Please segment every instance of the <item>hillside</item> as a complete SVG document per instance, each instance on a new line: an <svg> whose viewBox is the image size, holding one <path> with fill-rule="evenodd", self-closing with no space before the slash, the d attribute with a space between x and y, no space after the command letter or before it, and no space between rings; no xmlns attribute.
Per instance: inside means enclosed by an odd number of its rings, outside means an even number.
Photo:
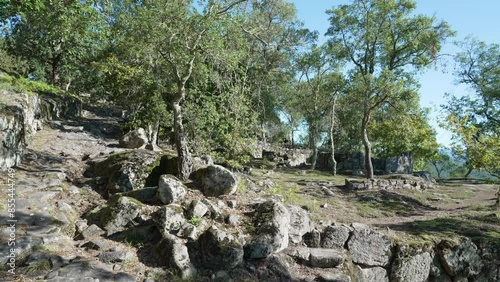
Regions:
<svg viewBox="0 0 500 282"><path fill-rule="evenodd" d="M95 110L84 106L80 115L37 116L38 131L27 138L21 161L1 174L3 186L0 201L2 224L2 253L11 255L2 257L3 275L12 281L102 281L428 281L500 281L500 211L494 207L498 185L472 181L444 181L425 189L349 190L344 179L363 180L359 178L293 167L276 168L272 162L256 158L244 174L213 165L210 157L195 157L194 174L184 183L169 174L176 174L176 155L169 147L159 151L122 148L120 124L123 120L108 109ZM30 105L23 102L13 102L23 109ZM21 101L24 94L9 93L14 96ZM9 114L2 114L3 119L9 120ZM15 207L10 205L11 198L15 199Z"/></svg>

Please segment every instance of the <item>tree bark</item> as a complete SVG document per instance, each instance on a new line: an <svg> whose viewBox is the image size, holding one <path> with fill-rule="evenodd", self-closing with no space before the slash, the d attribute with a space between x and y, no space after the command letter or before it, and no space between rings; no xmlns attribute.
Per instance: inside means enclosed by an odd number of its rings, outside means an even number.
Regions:
<svg viewBox="0 0 500 282"><path fill-rule="evenodd" d="M158 118L157 120L155 120L154 124L149 124L148 127L148 140L149 144L148 144L147 148L154 151L161 151L161 150L158 146L158 140L159 128L160 122Z"/></svg>
<svg viewBox="0 0 500 282"><path fill-rule="evenodd" d="M314 125L310 126L310 131L309 136L310 134L309 144L310 142L309 146L312 150L311 166L311 170L315 170L316 165L317 161L317 157L318 153L316 135L316 126Z"/></svg>
<svg viewBox="0 0 500 282"><path fill-rule="evenodd" d="M468 178L468 177L471 173L473 170L473 168L469 168L467 172L464 177L464 178Z"/></svg>
<svg viewBox="0 0 500 282"><path fill-rule="evenodd" d="M178 83L178 97L172 103L173 112L174 118L174 134L177 152L178 154L178 175L181 180L187 180L191 174L193 165L192 161L192 157L189 151L188 143L184 133L184 129L182 121L183 120L182 105L186 92L185 88L185 84Z"/></svg>
<svg viewBox="0 0 500 282"><path fill-rule="evenodd" d="M333 100L331 116L330 131L331 154L332 165L333 165L332 169L332 173L335 177L337 168L337 163L335 159L335 146L333 132L334 134L335 119L335 115L336 99Z"/></svg>

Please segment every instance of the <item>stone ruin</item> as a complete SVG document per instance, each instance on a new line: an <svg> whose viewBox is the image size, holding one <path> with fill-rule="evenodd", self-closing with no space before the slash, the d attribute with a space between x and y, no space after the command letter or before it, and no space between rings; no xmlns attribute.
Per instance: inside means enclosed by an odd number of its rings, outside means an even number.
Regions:
<svg viewBox="0 0 500 282"><path fill-rule="evenodd" d="M414 175L398 174L385 177L377 179L367 179L363 180L347 179L345 181L345 185L347 189L352 190L397 190L401 189L416 190L424 190L432 188L435 181L428 173L423 172L419 173L415 173Z"/></svg>

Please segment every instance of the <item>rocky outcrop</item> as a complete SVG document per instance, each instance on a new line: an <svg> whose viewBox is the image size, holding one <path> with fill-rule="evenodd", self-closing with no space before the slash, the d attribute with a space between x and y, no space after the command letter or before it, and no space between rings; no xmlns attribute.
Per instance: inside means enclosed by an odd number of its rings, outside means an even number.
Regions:
<svg viewBox="0 0 500 282"><path fill-rule="evenodd" d="M308 212L300 207L294 206L287 206L289 211L290 216L289 233L289 238L292 243L300 243L302 240L302 236L309 232L313 227L313 222L309 218Z"/></svg>
<svg viewBox="0 0 500 282"><path fill-rule="evenodd" d="M392 270L391 281L398 282L410 281L421 282L429 281L428 280L433 260L433 250L427 246L422 247L403 245L398 245L396 248L396 257L394 262L392 265Z"/></svg>
<svg viewBox="0 0 500 282"><path fill-rule="evenodd" d="M229 270L235 268L243 263L243 246L239 241L239 240L232 235L214 226L212 226L201 235L198 239L198 243L201 255L202 262L204 267L213 270Z"/></svg>
<svg viewBox="0 0 500 282"><path fill-rule="evenodd" d="M265 258L288 247L289 238L288 229L289 231L290 215L288 209L281 203L275 200L268 200L258 206L252 220L255 231L252 235L253 237L251 242L245 246L245 257L253 259L256 258Z"/></svg>
<svg viewBox="0 0 500 282"><path fill-rule="evenodd" d="M438 246L438 253L442 266L450 276L455 277L467 278L479 274L482 268L483 264L480 254L480 252L475 244L470 241L470 239L463 239L458 245L451 245L450 242L441 242Z"/></svg>
<svg viewBox="0 0 500 282"><path fill-rule="evenodd" d="M189 279L193 277L196 273L196 269L191 262L188 251L188 249L185 245L182 240L172 235L166 234L160 242L156 244L153 250L160 264L168 267L172 269L179 274L182 279Z"/></svg>
<svg viewBox="0 0 500 282"><path fill-rule="evenodd" d="M227 169L219 165L209 165L198 170L194 174L194 178L195 178L200 190L202 191L205 196L213 196L230 195L236 192L237 187L238 183L238 179L236 175Z"/></svg>
<svg viewBox="0 0 500 282"><path fill-rule="evenodd" d="M133 130L123 136L119 141L119 143L120 147L125 148L131 149L144 148L148 142L148 138L147 138L145 130L143 128L140 128Z"/></svg>

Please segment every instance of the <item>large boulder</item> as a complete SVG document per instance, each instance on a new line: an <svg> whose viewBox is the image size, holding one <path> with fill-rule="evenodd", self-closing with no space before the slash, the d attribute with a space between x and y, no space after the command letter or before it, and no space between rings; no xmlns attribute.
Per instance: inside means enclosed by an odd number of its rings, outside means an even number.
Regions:
<svg viewBox="0 0 500 282"><path fill-rule="evenodd" d="M107 207L104 208L99 212L100 216L100 223L104 230L106 230L108 236L117 232L123 231L130 227L135 226L137 223L136 218L137 220L142 210L144 205L140 202L135 199L129 197L121 196L112 199Z"/></svg>
<svg viewBox="0 0 500 282"><path fill-rule="evenodd" d="M187 192L187 187L178 179L172 175L161 175L158 186L157 196L163 204L178 203L184 200Z"/></svg>
<svg viewBox="0 0 500 282"><path fill-rule="evenodd" d="M289 231L290 215L288 209L281 203L275 200L269 200L257 206L253 219L253 227L255 231L251 242L245 246L245 257L253 259L256 258L265 258L288 247L289 239L288 229Z"/></svg>
<svg viewBox="0 0 500 282"><path fill-rule="evenodd" d="M180 274L181 278L184 280L192 278L196 274L196 270L191 261L189 256L188 249L181 239L169 234L166 234L163 239L154 246L153 251L157 258L157 261L162 265L171 268L176 272Z"/></svg>
<svg viewBox="0 0 500 282"><path fill-rule="evenodd" d="M234 268L243 263L243 246L239 241L239 240L232 235L214 226L212 226L202 234L198 239L198 244L201 254L203 265L206 268L214 270L229 270Z"/></svg>
<svg viewBox="0 0 500 282"><path fill-rule="evenodd" d="M324 248L343 248L349 237L350 231L348 227L344 226L327 226L323 231L321 234L321 247Z"/></svg>
<svg viewBox="0 0 500 282"><path fill-rule="evenodd" d="M140 148L144 148L148 142L148 138L147 138L145 130L143 128L139 128L134 130L133 130L123 136L119 141L119 143L120 147L125 148L133 149Z"/></svg>
<svg viewBox="0 0 500 282"><path fill-rule="evenodd" d="M235 193L238 185L238 179L236 175L227 169L219 165L209 165L205 167L198 170L194 173L195 178L198 184L200 189L205 196L214 196L229 195Z"/></svg>
<svg viewBox="0 0 500 282"><path fill-rule="evenodd" d="M170 155L161 155L160 153L141 149L137 150L117 153L109 156L94 160L91 164L91 168L87 173L96 178L102 183L105 189L110 193L125 192L142 189L146 187L153 187L158 185L160 176L164 174L176 174L177 168L174 157Z"/></svg>
<svg viewBox="0 0 500 282"><path fill-rule="evenodd" d="M166 206L161 207L153 216L153 220L155 224L163 235L166 236L166 234L180 230L186 221L184 216L184 212L182 207L178 205L171 204Z"/></svg>
<svg viewBox="0 0 500 282"><path fill-rule="evenodd" d="M438 246L438 252L442 266L451 277L470 277L479 274L483 264L480 256L480 252L475 244L469 238L464 238L457 244L452 244L448 241L442 241Z"/></svg>
<svg viewBox="0 0 500 282"><path fill-rule="evenodd" d="M307 233L313 228L313 222L309 219L308 212L300 207L289 205L288 208L290 215L289 238L292 243L300 243L302 240L302 236Z"/></svg>
<svg viewBox="0 0 500 282"><path fill-rule="evenodd" d="M367 266L380 266L385 267L389 265L392 254L393 243L390 238L383 234L372 230L366 225L357 223L353 223L353 228L354 230L351 237L348 242L348 249L352 256L352 260L353 262Z"/></svg>
<svg viewBox="0 0 500 282"><path fill-rule="evenodd" d="M396 251L396 258L392 266L392 270L391 281L400 282L410 281L419 282L423 282L428 281L433 260L433 256L432 249L428 248L413 247L406 245L398 245Z"/></svg>

